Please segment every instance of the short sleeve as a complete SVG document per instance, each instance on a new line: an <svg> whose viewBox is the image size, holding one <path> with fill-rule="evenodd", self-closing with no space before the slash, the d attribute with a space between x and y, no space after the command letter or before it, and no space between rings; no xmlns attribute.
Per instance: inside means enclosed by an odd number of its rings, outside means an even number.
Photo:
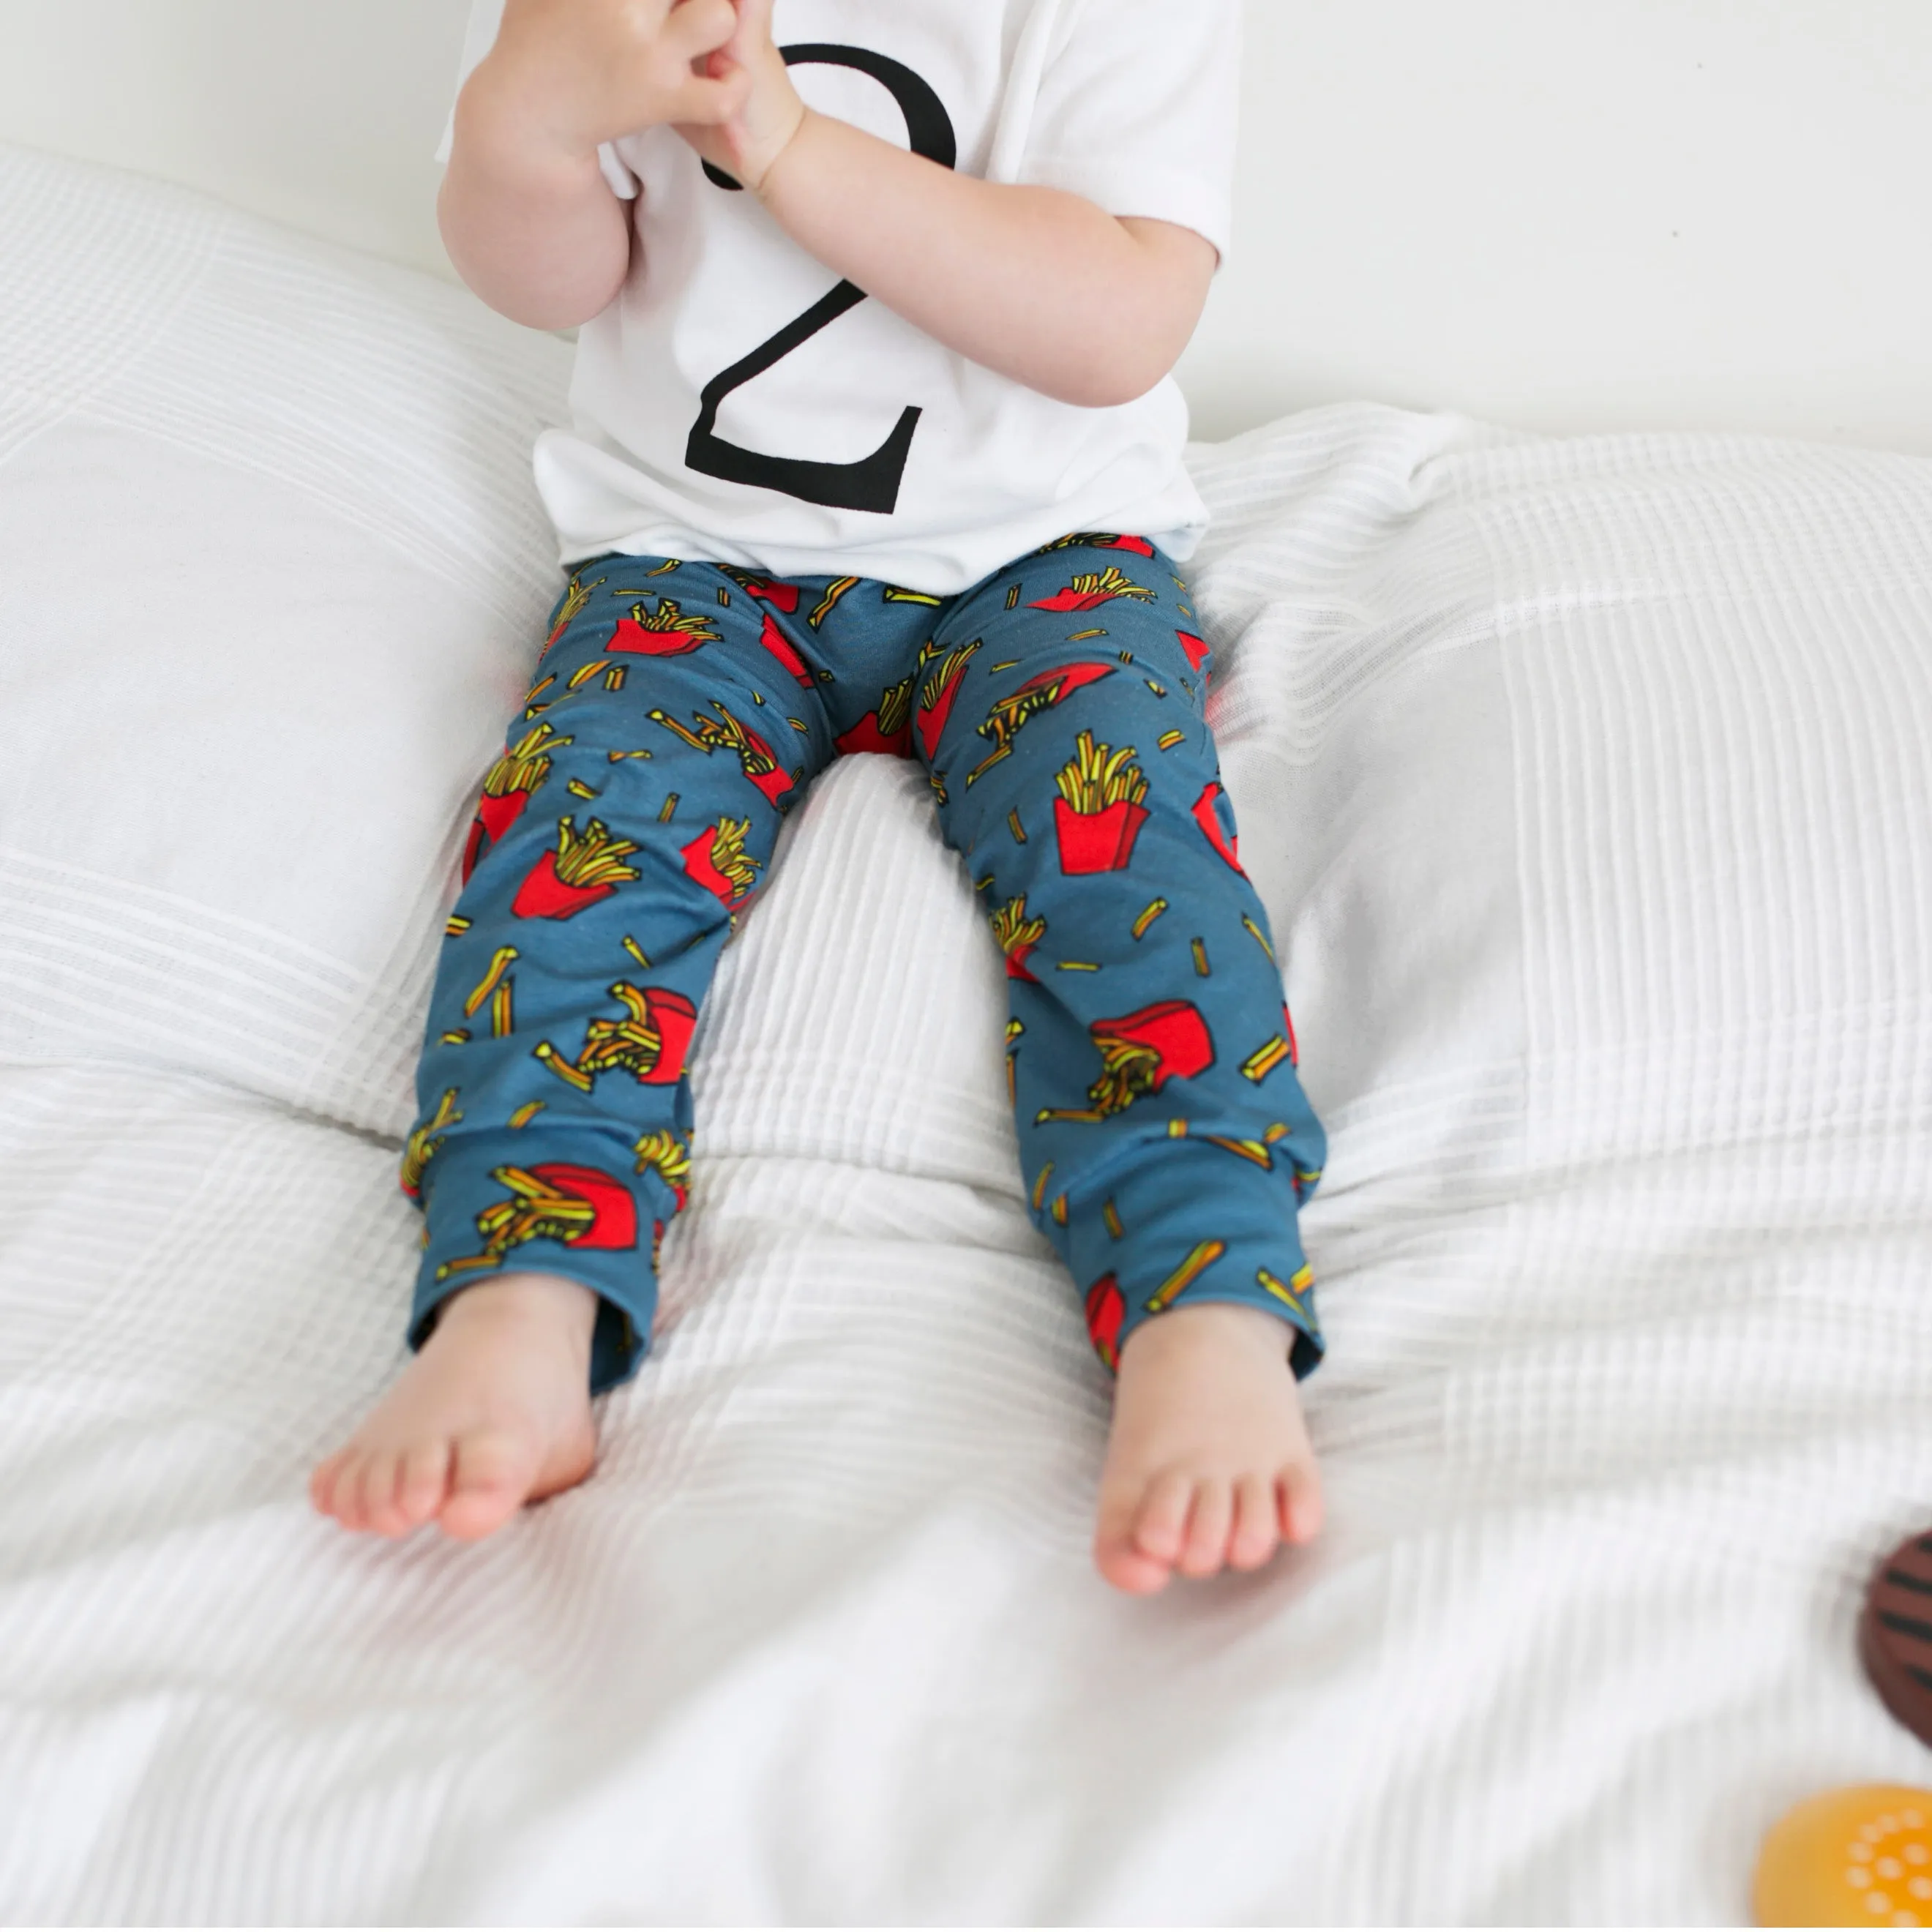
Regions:
<svg viewBox="0 0 1932 1932"><path fill-rule="evenodd" d="M1157 218L1195 230L1226 257L1231 242L1241 37L1240 0L1066 0L1067 16L1043 74L1018 178L1078 194L1114 215Z"/></svg>
<svg viewBox="0 0 1932 1932"><path fill-rule="evenodd" d="M494 46L500 26L505 0L472 0L455 89L457 94ZM599 160L604 177L615 194L624 200L634 199L640 190L638 182L610 144L599 148ZM452 149L454 131L454 100L435 158L446 166Z"/></svg>

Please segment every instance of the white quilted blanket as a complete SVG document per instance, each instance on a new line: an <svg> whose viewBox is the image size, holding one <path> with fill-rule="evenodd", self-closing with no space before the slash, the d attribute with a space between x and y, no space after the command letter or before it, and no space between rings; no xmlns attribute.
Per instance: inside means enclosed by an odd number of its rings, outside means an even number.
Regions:
<svg viewBox="0 0 1932 1932"><path fill-rule="evenodd" d="M1333 1520L1316 1550L1261 1576L1125 1600L1096 1580L1085 1548L1108 1399L1066 1280L1024 1219L1004 1112L997 959L910 772L879 760L836 769L797 817L777 883L727 960L698 1060L701 1155L694 1204L669 1244L662 1345L638 1384L609 1402L596 1478L481 1548L352 1541L308 1510L304 1472L392 1372L412 1250L394 1143L466 795L528 663L550 578L522 453L557 399L560 356L449 292L149 186L13 152L0 160L0 1916L13 1922L1724 1922L1742 1916L1756 1838L1785 1805L1831 1784L1932 1776L1858 1679L1850 1629L1864 1569L1932 1503L1932 461L1727 437L1544 440L1366 406L1319 410L1195 455L1217 524L1197 583L1228 671L1216 702L1244 846L1286 942L1306 1073L1334 1157L1307 1225L1332 1349L1309 1391Z"/></svg>

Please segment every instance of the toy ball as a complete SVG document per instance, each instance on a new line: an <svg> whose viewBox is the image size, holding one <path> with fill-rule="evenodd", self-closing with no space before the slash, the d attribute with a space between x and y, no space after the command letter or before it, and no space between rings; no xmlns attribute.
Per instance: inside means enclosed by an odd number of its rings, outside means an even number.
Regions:
<svg viewBox="0 0 1932 1932"><path fill-rule="evenodd" d="M1787 1815L1767 1835L1752 1886L1754 1918L1762 1927L1932 1927L1932 1791L1892 1785L1849 1788L1810 1799Z"/></svg>
<svg viewBox="0 0 1932 1932"><path fill-rule="evenodd" d="M1870 1581L1858 1634L1860 1656L1874 1686L1892 1714L1923 1742L1932 1745L1932 1533L1911 1538L1881 1563Z"/></svg>

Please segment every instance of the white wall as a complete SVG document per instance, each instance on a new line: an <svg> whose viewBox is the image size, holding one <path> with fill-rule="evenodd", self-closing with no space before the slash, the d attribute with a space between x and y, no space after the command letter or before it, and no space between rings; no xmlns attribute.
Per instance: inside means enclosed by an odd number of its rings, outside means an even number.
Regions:
<svg viewBox="0 0 1932 1932"><path fill-rule="evenodd" d="M174 178L266 214L392 258L450 272L436 232L433 203L440 172L431 158L448 104L467 0L0 0L0 136Z"/></svg>
<svg viewBox="0 0 1932 1932"><path fill-rule="evenodd" d="M1210 434L1309 402L1364 394L1542 428L1709 427L1774 430L1932 452L1932 5L1925 0L1250 0L1239 251L1186 365L1201 427Z"/></svg>
<svg viewBox="0 0 1932 1932"><path fill-rule="evenodd" d="M1750 428L1932 452L1932 0L1251 0L1240 245L1183 368L1202 434L1219 435L1308 403L1362 394L1550 429L1694 426ZM446 107L465 0L0 0L0 135L164 174L398 259L442 266L432 217L433 148Z"/></svg>

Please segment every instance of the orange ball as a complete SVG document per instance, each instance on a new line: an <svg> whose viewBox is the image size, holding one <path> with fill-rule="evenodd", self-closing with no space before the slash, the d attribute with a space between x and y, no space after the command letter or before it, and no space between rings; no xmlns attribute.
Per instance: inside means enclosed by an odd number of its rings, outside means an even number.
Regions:
<svg viewBox="0 0 1932 1932"><path fill-rule="evenodd" d="M1756 1923L1763 1927L1932 1927L1932 1791L1889 1785L1844 1789L1806 1802L1783 1819L1766 1837L1753 1884L1753 1911Z"/></svg>

